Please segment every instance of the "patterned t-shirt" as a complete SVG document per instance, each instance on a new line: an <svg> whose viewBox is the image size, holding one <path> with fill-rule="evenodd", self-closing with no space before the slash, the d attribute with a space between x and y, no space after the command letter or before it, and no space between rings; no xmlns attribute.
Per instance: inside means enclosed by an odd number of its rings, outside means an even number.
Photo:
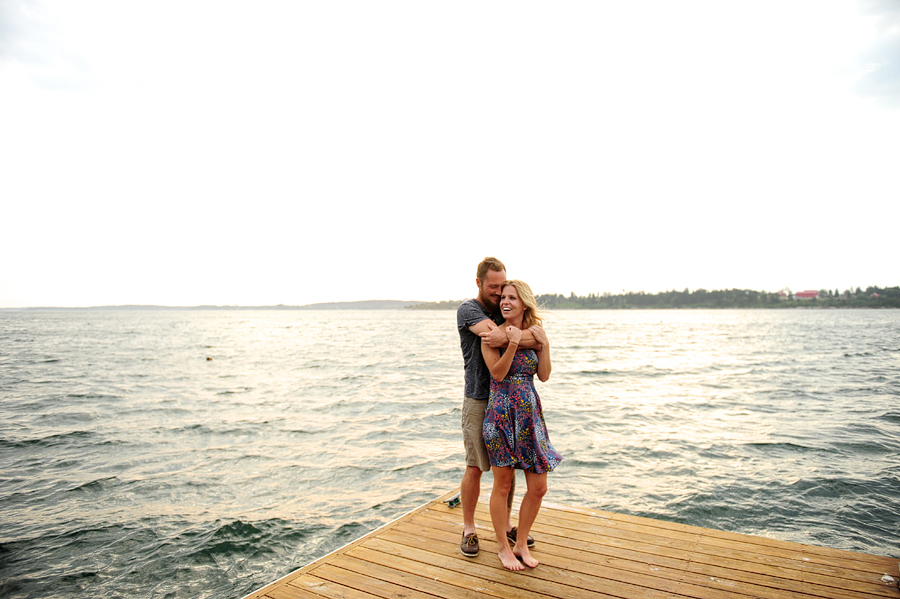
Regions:
<svg viewBox="0 0 900 599"><path fill-rule="evenodd" d="M465 368L465 396L476 399L488 399L490 394L490 373L484 361L481 350L481 338L468 328L488 318L497 324L505 322L499 314L493 316L477 299L471 299L461 303L457 313L457 322Z"/></svg>

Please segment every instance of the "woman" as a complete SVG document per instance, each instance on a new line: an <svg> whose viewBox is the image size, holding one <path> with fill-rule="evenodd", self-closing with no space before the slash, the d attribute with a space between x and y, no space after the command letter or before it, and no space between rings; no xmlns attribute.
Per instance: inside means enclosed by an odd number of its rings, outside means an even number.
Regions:
<svg viewBox="0 0 900 599"><path fill-rule="evenodd" d="M527 538L547 490L547 472L552 471L563 458L550 445L539 399L533 380L535 373L542 382L549 378L551 370L549 341L542 327L534 296L529 286L522 281L513 280L504 282L500 299L500 307L509 344L504 353L482 342L482 354L491 374L490 396L483 431L494 478L494 485L490 501L491 518L500 548L499 557L505 568L515 571L537 566L538 562L529 552ZM519 523L515 535L515 546L511 548L507 534L507 499L509 487L515 475L515 469L525 470L527 489L519 510ZM517 349L524 329L531 330L541 349Z"/></svg>

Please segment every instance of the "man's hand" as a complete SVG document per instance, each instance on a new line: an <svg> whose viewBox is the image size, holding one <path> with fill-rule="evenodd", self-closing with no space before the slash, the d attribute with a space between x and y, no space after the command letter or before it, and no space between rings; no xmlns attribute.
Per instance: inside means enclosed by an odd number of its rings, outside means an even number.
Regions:
<svg viewBox="0 0 900 599"><path fill-rule="evenodd" d="M537 325L530 327L529 329L532 333L537 344L542 347L549 347L549 341L546 333L543 328Z"/></svg>
<svg viewBox="0 0 900 599"><path fill-rule="evenodd" d="M506 346L507 342L507 335L505 331L497 326L496 324L488 320L487 322L490 330L486 332L479 333L479 336L486 342L488 346L495 349Z"/></svg>

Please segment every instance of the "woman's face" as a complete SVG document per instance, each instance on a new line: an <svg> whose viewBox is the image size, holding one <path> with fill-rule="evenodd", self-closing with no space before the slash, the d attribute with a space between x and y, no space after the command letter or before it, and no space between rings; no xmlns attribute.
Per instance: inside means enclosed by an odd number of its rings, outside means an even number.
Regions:
<svg viewBox="0 0 900 599"><path fill-rule="evenodd" d="M507 285L501 290L500 303L501 313L505 320L514 319L524 313L524 305L518 295L515 287L511 285Z"/></svg>

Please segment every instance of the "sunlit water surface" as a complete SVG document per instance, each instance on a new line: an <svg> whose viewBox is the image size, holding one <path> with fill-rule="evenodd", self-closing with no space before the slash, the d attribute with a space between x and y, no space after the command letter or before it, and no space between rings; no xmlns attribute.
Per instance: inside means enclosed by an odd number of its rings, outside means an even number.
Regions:
<svg viewBox="0 0 900 599"><path fill-rule="evenodd" d="M241 597L457 486L463 470L459 427L463 368L453 312L383 311L0 311L0 597ZM566 460L549 478L548 502L602 509L775 538L893 556L900 556L900 311L558 311L547 322L555 365L552 380L539 386L552 441Z"/></svg>

